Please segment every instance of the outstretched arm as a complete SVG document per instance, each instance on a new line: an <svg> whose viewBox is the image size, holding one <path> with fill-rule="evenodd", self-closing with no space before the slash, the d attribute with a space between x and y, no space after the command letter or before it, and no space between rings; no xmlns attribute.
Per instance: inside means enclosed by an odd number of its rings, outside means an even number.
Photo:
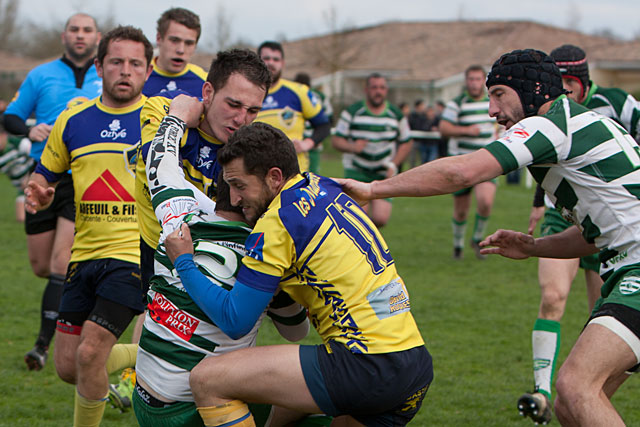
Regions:
<svg viewBox="0 0 640 427"><path fill-rule="evenodd" d="M499 230L487 237L479 244L482 248L481 254L497 254L514 259L525 259L532 256L539 257L569 259L590 255L598 252L597 247L593 244L588 243L583 237L578 227L572 226L563 232L534 239L531 235L510 230Z"/></svg>
<svg viewBox="0 0 640 427"><path fill-rule="evenodd" d="M362 205L370 200L395 197L420 197L447 194L494 178L503 173L503 169L495 157L484 148L469 154L439 159L422 165L385 180L365 183L347 179L336 179L343 187L343 191L353 198Z"/></svg>

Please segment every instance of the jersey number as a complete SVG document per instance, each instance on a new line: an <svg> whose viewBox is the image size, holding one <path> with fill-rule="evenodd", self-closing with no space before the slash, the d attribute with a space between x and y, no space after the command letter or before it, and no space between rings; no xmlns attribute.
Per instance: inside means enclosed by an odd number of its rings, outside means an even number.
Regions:
<svg viewBox="0 0 640 427"><path fill-rule="evenodd" d="M342 192L327 209L329 215L338 232L346 234L354 243L359 250L366 256L367 260L371 267L374 274L379 274L384 271L385 267L393 263L393 260L388 249L386 249L376 232L365 219L365 215L355 202Z"/></svg>

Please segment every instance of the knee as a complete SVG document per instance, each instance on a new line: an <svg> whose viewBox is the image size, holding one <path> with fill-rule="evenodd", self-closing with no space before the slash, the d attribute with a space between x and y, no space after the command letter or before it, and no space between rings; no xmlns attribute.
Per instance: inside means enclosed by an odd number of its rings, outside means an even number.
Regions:
<svg viewBox="0 0 640 427"><path fill-rule="evenodd" d="M77 380L75 364L75 360L67 359L63 360L57 357L55 359L55 366L56 372L59 378L63 381L70 384L76 384Z"/></svg>
<svg viewBox="0 0 640 427"><path fill-rule="evenodd" d="M190 374L189 381L192 392L196 401L207 394L207 386L205 369L202 366L202 362L194 367Z"/></svg>
<svg viewBox="0 0 640 427"><path fill-rule="evenodd" d="M561 292L548 285L544 285L541 297L541 305L540 310L543 318L548 318L551 320L560 320L563 314L567 298L567 295L563 292Z"/></svg>
<svg viewBox="0 0 640 427"><path fill-rule="evenodd" d="M562 407L566 409L570 404L571 401L575 399L580 392L584 390L582 385L577 384L575 380L577 376L571 374L570 370L564 369L561 368L557 375L556 386L557 396L556 401L558 401Z"/></svg>
<svg viewBox="0 0 640 427"><path fill-rule="evenodd" d="M46 261L38 258L30 257L30 262L32 270L35 275L40 278L48 278L50 274L49 262L47 259Z"/></svg>
<svg viewBox="0 0 640 427"><path fill-rule="evenodd" d="M86 343L81 343L78 347L76 355L76 363L79 368L85 368L93 366L99 358L100 351L96 346Z"/></svg>

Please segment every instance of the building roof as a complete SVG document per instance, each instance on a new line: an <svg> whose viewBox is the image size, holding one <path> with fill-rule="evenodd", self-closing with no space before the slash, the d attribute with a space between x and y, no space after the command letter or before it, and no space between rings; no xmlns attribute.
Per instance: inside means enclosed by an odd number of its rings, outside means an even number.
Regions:
<svg viewBox="0 0 640 427"><path fill-rule="evenodd" d="M0 72L12 72L23 73L25 74L33 68L43 62L42 60L36 59L29 57L17 55L7 51L0 50Z"/></svg>
<svg viewBox="0 0 640 427"><path fill-rule="evenodd" d="M290 77L301 71L305 71L315 78L340 70L355 75L377 71L391 76L395 82L436 81L459 74L472 64L489 66L502 54L515 49L534 48L548 52L562 44L576 44L584 49L590 62L614 64L621 67L640 69L640 42L622 42L529 21L453 21L449 22L393 22L283 43L286 55L285 77Z"/></svg>

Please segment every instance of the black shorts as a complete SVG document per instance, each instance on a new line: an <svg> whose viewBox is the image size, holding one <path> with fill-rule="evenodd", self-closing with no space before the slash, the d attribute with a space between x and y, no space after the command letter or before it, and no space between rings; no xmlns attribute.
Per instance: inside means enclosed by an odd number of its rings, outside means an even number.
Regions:
<svg viewBox="0 0 640 427"><path fill-rule="evenodd" d="M141 237L140 240L140 270L142 283L148 288L151 278L154 274L154 259L155 249L148 245Z"/></svg>
<svg viewBox="0 0 640 427"><path fill-rule="evenodd" d="M68 270L60 305L59 312L91 312L96 304L97 296L105 299L130 308L137 314L144 312L146 304L146 291L140 280L139 266L130 262L109 258L103 259L70 263Z"/></svg>
<svg viewBox="0 0 640 427"><path fill-rule="evenodd" d="M25 230L27 235L39 234L56 229L58 217L62 217L74 222L75 220L75 208L73 183L71 174L65 173L56 187L52 204L47 209L40 211L35 214L26 213L25 220Z"/></svg>
<svg viewBox="0 0 640 427"><path fill-rule="evenodd" d="M367 426L404 426L413 418L420 408L433 377L432 358L424 345L403 351L380 354L353 354L343 345L330 340L331 354L325 345L309 346L300 346L300 358L305 381L316 403L323 412L331 416L348 415Z"/></svg>

